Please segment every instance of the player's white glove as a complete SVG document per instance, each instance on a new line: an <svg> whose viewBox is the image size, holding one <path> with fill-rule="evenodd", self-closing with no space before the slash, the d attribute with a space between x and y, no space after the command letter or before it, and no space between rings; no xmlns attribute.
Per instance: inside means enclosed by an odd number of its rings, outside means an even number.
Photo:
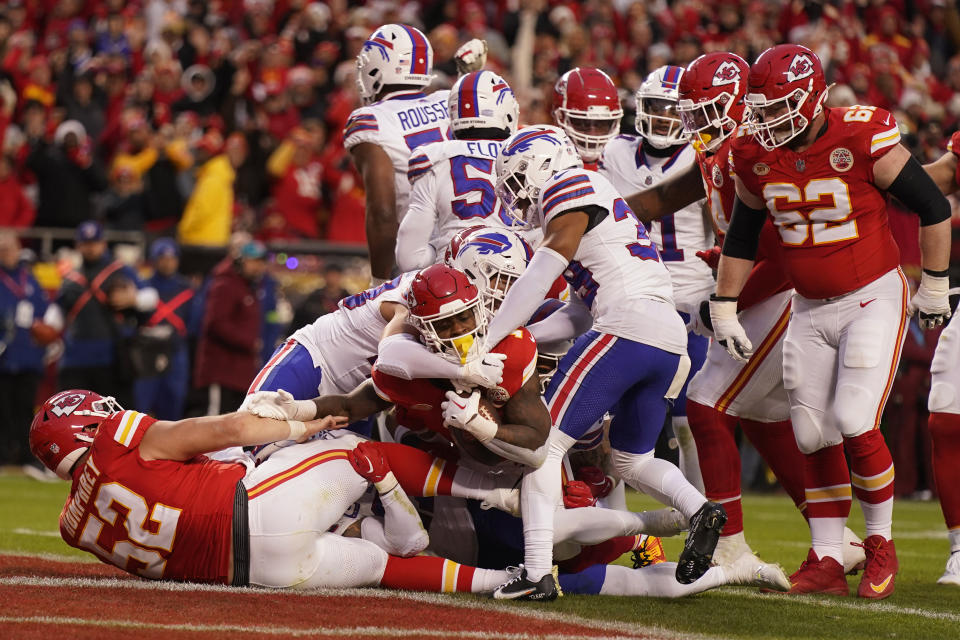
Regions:
<svg viewBox="0 0 960 640"><path fill-rule="evenodd" d="M495 438L499 427L495 422L481 415L479 411L480 391L475 389L468 397L462 397L452 390L446 393L447 401L440 403L444 418L444 422L447 426L461 429L467 431L483 444Z"/></svg>
<svg viewBox="0 0 960 640"><path fill-rule="evenodd" d="M949 276L934 276L924 270L921 277L921 281L917 291L910 300L908 310L911 315L919 312L918 323L922 329L931 329L939 326L952 316L949 301Z"/></svg>
<svg viewBox="0 0 960 640"><path fill-rule="evenodd" d="M495 352L490 352L460 367L460 375L457 381L466 385L479 386L491 388L499 385L503 378L503 370L506 354Z"/></svg>
<svg viewBox="0 0 960 640"><path fill-rule="evenodd" d="M710 308L708 300L703 300L690 314L690 319L686 324L687 332L709 338L714 337L713 328L710 316Z"/></svg>
<svg viewBox="0 0 960 640"><path fill-rule="evenodd" d="M710 297L709 305L710 317L713 327L714 337L728 352L735 360L746 362L753 353L753 347L737 317L737 298L719 298L714 295Z"/></svg>
<svg viewBox="0 0 960 640"><path fill-rule="evenodd" d="M313 420L316 416L316 405L310 400L297 400L287 391L280 389L276 391L259 391L247 397L241 409L258 416L268 418L303 421Z"/></svg>
<svg viewBox="0 0 960 640"><path fill-rule="evenodd" d="M464 75L482 69L486 63L488 47L485 40L476 39L472 39L460 47L457 51L454 57L455 63L459 74Z"/></svg>

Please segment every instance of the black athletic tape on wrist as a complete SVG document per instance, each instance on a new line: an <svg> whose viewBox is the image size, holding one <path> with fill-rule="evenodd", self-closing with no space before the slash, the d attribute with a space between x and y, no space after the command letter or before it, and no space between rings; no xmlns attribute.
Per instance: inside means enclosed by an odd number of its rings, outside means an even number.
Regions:
<svg viewBox="0 0 960 640"><path fill-rule="evenodd" d="M923 271L926 274L933 277L945 277L949 276L949 268L941 271L935 271L930 269L924 268Z"/></svg>
<svg viewBox="0 0 960 640"><path fill-rule="evenodd" d="M718 296L715 294L710 294L710 301L725 302L735 302L739 300L736 296L730 297L732 296Z"/></svg>

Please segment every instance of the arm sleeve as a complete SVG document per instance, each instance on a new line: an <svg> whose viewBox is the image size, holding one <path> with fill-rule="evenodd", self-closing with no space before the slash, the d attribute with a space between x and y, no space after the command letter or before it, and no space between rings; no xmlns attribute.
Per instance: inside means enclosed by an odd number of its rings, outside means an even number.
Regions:
<svg viewBox="0 0 960 640"><path fill-rule="evenodd" d="M516 445L504 442L495 438L487 442L482 443L484 447L506 459L536 469L542 465L546 458L548 443L544 443L540 448L533 450Z"/></svg>
<svg viewBox="0 0 960 640"><path fill-rule="evenodd" d="M887 191L919 216L921 226L929 226L951 218L951 211L950 204L929 175L915 158L911 156Z"/></svg>
<svg viewBox="0 0 960 640"><path fill-rule="evenodd" d="M381 341L378 348L378 356L376 364L376 368L390 375L407 380L418 378L460 379L460 366L443 358L430 350L408 334L395 334Z"/></svg>
<svg viewBox="0 0 960 640"><path fill-rule="evenodd" d="M538 344L554 342L573 338L589 330L592 325L593 319L589 310L578 296L570 296L570 301L544 319L527 327Z"/></svg>
<svg viewBox="0 0 960 640"><path fill-rule="evenodd" d="M431 171L416 179L412 186L408 211L400 224L397 235L396 254L397 263L401 271L411 271L423 268L434 263L436 251L429 242L437 221L436 202L436 175Z"/></svg>
<svg viewBox="0 0 960 640"><path fill-rule="evenodd" d="M488 328L486 341L488 345L496 345L511 332L525 323L542 303L546 295L556 278L562 274L570 262L557 252L547 247L540 247L535 253L524 273L513 284Z"/></svg>
<svg viewBox="0 0 960 640"><path fill-rule="evenodd" d="M755 259L759 243L759 238L767 213L764 209L754 209L746 205L740 198L736 196L731 221L723 245L722 254L732 257L750 260Z"/></svg>

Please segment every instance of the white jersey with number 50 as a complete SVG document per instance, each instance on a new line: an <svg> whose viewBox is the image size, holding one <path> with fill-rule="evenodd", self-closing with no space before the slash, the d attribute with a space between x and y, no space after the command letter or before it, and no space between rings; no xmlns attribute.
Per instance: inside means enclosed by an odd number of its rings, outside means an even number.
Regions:
<svg viewBox="0 0 960 640"><path fill-rule="evenodd" d="M670 277L644 227L623 199L606 178L595 172L579 168L559 172L546 181L541 188L538 206L542 226L545 232L549 222L568 211L585 211L592 218L564 275L571 287L591 309L595 330L655 346L674 353L685 354L687 341L685 326L674 308Z"/></svg>
<svg viewBox="0 0 960 640"><path fill-rule="evenodd" d="M357 109L352 112L344 128L344 147L348 150L362 142L370 142L380 147L387 153L394 167L397 219L401 221L407 210L411 185L407 178L408 161L412 150L425 144L451 139L447 107L448 90L439 90L427 95L421 92L399 93L378 102Z"/></svg>
<svg viewBox="0 0 960 640"><path fill-rule="evenodd" d="M492 227L513 227L519 224L505 213L494 191L494 164L503 143L495 140L451 140L418 147L410 156L407 176L412 187L406 224L414 223L424 230L429 226L433 229L428 240L438 256L442 255L451 238L460 230L477 225ZM406 248L398 247L398 255Z"/></svg>
<svg viewBox="0 0 960 640"><path fill-rule="evenodd" d="M416 272L407 272L381 285L342 299L336 311L322 316L312 323L297 330L291 337L307 349L315 366L320 367L322 372L319 394L348 393L370 376L373 361L376 357L382 331L387 324L379 310L383 302L405 303L406 293Z"/></svg>
<svg viewBox="0 0 960 640"><path fill-rule="evenodd" d="M700 303L715 288L711 270L705 262L696 256L697 251L710 249L714 243L714 236L710 221L702 213L703 199L686 207L652 222L650 226L650 237L657 247L664 265L670 273L676 305L685 311ZM644 152L643 139L637 136L620 135L605 146L597 170L608 179L619 192L630 194L640 191L688 170L696 162L696 154L691 144L680 147L671 157L658 157Z"/></svg>

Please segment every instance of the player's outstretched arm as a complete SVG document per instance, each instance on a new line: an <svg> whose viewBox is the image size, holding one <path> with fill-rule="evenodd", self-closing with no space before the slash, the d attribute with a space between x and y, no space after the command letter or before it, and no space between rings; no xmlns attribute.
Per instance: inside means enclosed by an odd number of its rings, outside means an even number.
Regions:
<svg viewBox="0 0 960 640"><path fill-rule="evenodd" d="M641 222L648 222L673 213L705 197L705 191L701 174L698 166L695 162L685 171L659 183L652 187L623 198Z"/></svg>
<svg viewBox="0 0 960 640"><path fill-rule="evenodd" d="M396 197L392 162L384 150L371 142L365 142L354 146L350 150L362 179L366 197L366 231L371 269L372 283L379 284L390 279L394 263L394 252L398 227L396 211Z"/></svg>
<svg viewBox="0 0 960 640"><path fill-rule="evenodd" d="M188 460L198 455L235 446L249 446L290 439L301 441L318 432L346 425L346 418L328 415L321 419L305 422L264 418L245 412L237 412L223 415L184 419L179 421L158 421L150 426L139 445L139 454L145 460Z"/></svg>
<svg viewBox="0 0 960 640"><path fill-rule="evenodd" d="M924 170L928 173L943 194L949 195L960 189L960 184L957 183L956 176L958 161L957 155L952 152L948 151L936 161L923 165Z"/></svg>
<svg viewBox="0 0 960 640"><path fill-rule="evenodd" d="M575 254L589 222L589 216L585 211L572 210L557 214L547 225L544 241L534 254L525 271L510 288L488 328L486 339L486 345L496 345L511 332L524 325L542 303L552 284L564 271Z"/></svg>

